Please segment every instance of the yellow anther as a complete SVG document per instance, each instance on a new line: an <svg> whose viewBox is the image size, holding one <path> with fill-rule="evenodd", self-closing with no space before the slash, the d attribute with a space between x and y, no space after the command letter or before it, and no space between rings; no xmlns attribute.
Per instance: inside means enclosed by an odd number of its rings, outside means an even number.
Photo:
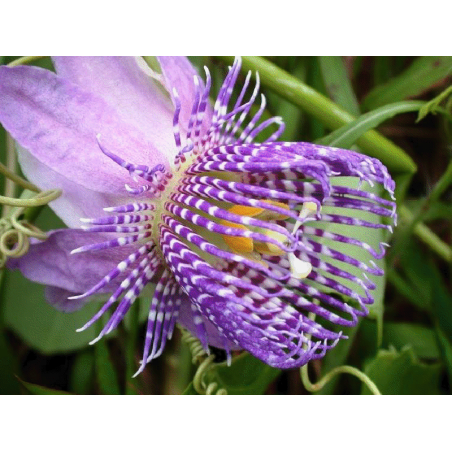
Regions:
<svg viewBox="0 0 452 452"><path fill-rule="evenodd" d="M254 250L262 254L274 256L280 256L285 254L286 252L281 249L280 247L275 244L268 242L262 242L254 241ZM273 239L282 244L287 244L287 238L282 234L268 229L256 228L255 232L263 233L267 237Z"/></svg>
<svg viewBox="0 0 452 452"><path fill-rule="evenodd" d="M256 216L264 210L263 208L257 207L239 205L235 205L229 209L228 208L228 212L229 212L236 215L254 217Z"/></svg>
<svg viewBox="0 0 452 452"><path fill-rule="evenodd" d="M246 254L255 251L262 254L273 255L282 255L286 253L281 248L274 244L266 242L254 242L251 238L226 235L222 235L223 239L231 250L240 254ZM277 212L259 207L246 206L240 205L234 205L227 211L233 214L237 215L250 217L258 219L262 221L273 221L286 219L288 216ZM220 221L223 226L231 227L248 231L251 230L260 233L278 241L285 244L286 239L282 234L263 228L246 227L240 224L222 220ZM268 200L264 200L268 204L289 210L289 208L286 204Z"/></svg>
<svg viewBox="0 0 452 452"><path fill-rule="evenodd" d="M241 254L251 253L253 250L253 239L246 237L242 237L227 235L222 235L224 240L230 249L236 253ZM222 226L231 227L248 231L248 228L242 225L222 220L221 222Z"/></svg>
<svg viewBox="0 0 452 452"><path fill-rule="evenodd" d="M284 250L276 244L268 242L253 241L251 238L226 235L222 235L225 242L232 251L256 262L267 265L262 259L261 255L274 256L281 256L287 254ZM238 205L234 205L227 211L233 214L243 216L251 217L263 221L270 221L285 220L289 216L272 210L257 207ZM221 225L247 231L251 231L262 234L269 238L281 244L281 246L287 245L287 237L280 233L266 228L247 226L227 221L221 220ZM294 277L300 279L307 277L312 270L312 265L296 257L293 253L289 253L288 256L291 272ZM307 202L303 204L298 220L295 225L294 232L298 229L301 224L300 220L313 215L317 210L317 205L312 202ZM279 202L264 200L268 204L289 210L287 205Z"/></svg>
<svg viewBox="0 0 452 452"><path fill-rule="evenodd" d="M264 221L268 221L283 220L288 218L288 215L281 214L272 210L267 209L259 207L246 206L240 205L235 205L228 210L229 212L237 215L244 216L252 217ZM289 210L289 208L286 204L274 201L266 200L262 202L264 202L277 207Z"/></svg>

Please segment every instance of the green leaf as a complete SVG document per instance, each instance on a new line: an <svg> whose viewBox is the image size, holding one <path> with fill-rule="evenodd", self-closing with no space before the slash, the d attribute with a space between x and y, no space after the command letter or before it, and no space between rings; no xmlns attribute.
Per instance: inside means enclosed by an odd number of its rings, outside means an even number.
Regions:
<svg viewBox="0 0 452 452"><path fill-rule="evenodd" d="M385 121L399 114L409 112L417 111L426 103L419 101L405 101L387 105L360 116L359 118L340 128L318 141L321 144L336 147L349 148L358 141L361 136L368 131L377 127Z"/></svg>
<svg viewBox="0 0 452 452"><path fill-rule="evenodd" d="M298 107L287 101L272 93L267 93L274 96L278 102L275 113L284 119L285 127L284 131L278 141L299 141L299 137L301 136L301 131L305 117L302 112ZM298 79L304 81L307 75L307 59L305 58L299 60L295 68L293 69L292 74Z"/></svg>
<svg viewBox="0 0 452 452"><path fill-rule="evenodd" d="M449 380L449 384L452 388L452 343L448 339L445 333L438 327L436 330L440 347L446 367Z"/></svg>
<svg viewBox="0 0 452 452"><path fill-rule="evenodd" d="M373 58L373 79L374 85L378 85L383 83L387 81L392 75L392 70L390 62L390 57L386 56L377 56Z"/></svg>
<svg viewBox="0 0 452 452"><path fill-rule="evenodd" d="M452 295L447 290L442 280L438 269L435 267L436 279L432 281L432 302L433 312L439 343L448 374L451 387L452 385Z"/></svg>
<svg viewBox="0 0 452 452"><path fill-rule="evenodd" d="M335 103L343 108L350 113L357 116L360 114L359 104L354 93L351 83L341 56L320 56L319 59L322 77L327 91L330 97Z"/></svg>
<svg viewBox="0 0 452 452"><path fill-rule="evenodd" d="M310 62L308 76L307 83L308 81L308 86L312 87L319 95L325 96L327 95L326 91L321 75L319 62L317 58L311 57ZM326 131L325 125L321 118L314 115L308 117L308 122L311 140L315 140L325 135Z"/></svg>
<svg viewBox="0 0 452 452"><path fill-rule="evenodd" d="M396 270L392 268L388 268L386 273L388 282L392 284L396 288L397 292L413 303L416 307L422 310L430 310L429 302L422 297L420 297L416 290L405 278L398 274Z"/></svg>
<svg viewBox="0 0 452 452"><path fill-rule="evenodd" d="M424 327L426 326L410 323L406 323L386 322L384 326L384 339L383 344L386 348L391 345L400 350L407 346L411 346L416 355L421 358L434 360L440 358L441 354L438 345L435 332L432 328Z"/></svg>
<svg viewBox="0 0 452 452"><path fill-rule="evenodd" d="M3 285L6 271L3 267L0 271L0 361L1 365L0 378L0 394L20 394L20 386L15 376L18 365L16 358L10 347L9 341L5 333L3 313L4 298Z"/></svg>
<svg viewBox="0 0 452 452"><path fill-rule="evenodd" d="M126 381L126 395L137 395L136 386L136 379L133 383L131 378L135 373L139 366L138 361L135 356L137 345L138 332L139 324L140 308L143 303L141 303L141 298L138 298L132 306L127 314L129 318L130 327L126 337L125 351L126 365L126 371L125 375Z"/></svg>
<svg viewBox="0 0 452 452"><path fill-rule="evenodd" d="M95 344L95 366L98 384L101 392L107 395L115 395L120 394L118 379L116 372L111 360L108 348L107 342L104 338Z"/></svg>
<svg viewBox="0 0 452 452"><path fill-rule="evenodd" d="M265 393L270 383L280 374L281 370L270 367L248 353L243 353L238 357L233 359L231 366L227 366L227 364L223 363L213 366L208 376L209 382L214 381L218 383L220 387L226 389L229 394L242 394L259 395Z"/></svg>
<svg viewBox="0 0 452 452"><path fill-rule="evenodd" d="M441 394L440 382L442 366L439 364L425 364L418 361L412 348L407 347L399 353L395 350L380 350L376 357L369 362L365 367L365 372L368 376L376 385L382 394L414 395L421 394ZM363 384L362 389L362 394L369 394L367 387Z"/></svg>
<svg viewBox="0 0 452 452"><path fill-rule="evenodd" d="M31 395L73 395L69 393L64 391L63 391L45 387L38 385L26 382L18 378L19 381Z"/></svg>
<svg viewBox="0 0 452 452"><path fill-rule="evenodd" d="M6 272L6 279L4 291L4 307L5 325L13 331L31 347L45 354L72 352L90 346L87 344L97 336L94 328L78 333L75 331L82 326L99 310L100 306L98 302L90 302L80 310L73 313L60 312L46 302L44 296L44 286L32 282L21 275L18 271Z"/></svg>
<svg viewBox="0 0 452 452"><path fill-rule="evenodd" d="M183 392L182 395L199 395L194 388L193 382L191 382Z"/></svg>
<svg viewBox="0 0 452 452"><path fill-rule="evenodd" d="M426 223L440 219L444 219L452 221L452 205L446 202L439 201L435 201L429 205L428 210L423 214L422 219ZM410 200L405 203L411 212L418 212L420 207L424 204L424 198L422 199Z"/></svg>
<svg viewBox="0 0 452 452"><path fill-rule="evenodd" d="M404 251L400 257L401 267L412 289L412 298L409 299L418 307L429 311L432 303L432 295L430 285L431 282L427 267L429 267L426 257L422 258L422 251L413 241Z"/></svg>
<svg viewBox="0 0 452 452"><path fill-rule="evenodd" d="M420 94L450 74L452 70L452 57L448 56L437 57L433 56L424 56L416 59L409 68L399 75L390 79L387 83L378 86L371 91L363 101L363 105L366 109L371 110L391 102L397 101L409 98Z"/></svg>
<svg viewBox="0 0 452 452"><path fill-rule="evenodd" d="M452 94L452 86L450 86L447 88L437 96L433 99L425 104L419 111L418 117L416 121L417 122L421 121L424 117L428 115L429 113L436 114L439 106L447 97Z"/></svg>
<svg viewBox="0 0 452 452"><path fill-rule="evenodd" d="M19 390L20 388L17 381L14 377L14 372L16 371L17 365L15 357L12 352L10 348L6 337L0 328L0 360L1 364L0 379L0 394L20 394Z"/></svg>
<svg viewBox="0 0 452 452"><path fill-rule="evenodd" d="M441 306L440 311L447 310L447 301L444 305L444 299L448 296L441 277L436 267L428 256L427 257L416 242L411 240L407 243L399 257L400 263L400 267L404 275L401 282L406 284L407 289L404 294L415 306L426 311L430 311L434 302L437 306L441 302ZM444 312L439 317L444 318Z"/></svg>
<svg viewBox="0 0 452 452"><path fill-rule="evenodd" d="M94 374L94 350L92 348L79 352L76 356L73 365L71 374L70 385L71 391L77 394L90 394L93 386Z"/></svg>

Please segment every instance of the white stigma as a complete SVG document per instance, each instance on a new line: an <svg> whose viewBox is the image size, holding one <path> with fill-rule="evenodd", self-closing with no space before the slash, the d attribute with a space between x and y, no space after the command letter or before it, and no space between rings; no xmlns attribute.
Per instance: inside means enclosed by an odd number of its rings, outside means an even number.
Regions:
<svg viewBox="0 0 452 452"><path fill-rule="evenodd" d="M290 267L291 274L296 278L300 279L305 278L311 273L312 269L312 265L308 262L302 260L296 257L293 253L289 253L288 256ZM292 234L295 234L299 228L304 222L307 218L315 216L317 212L317 205L313 202L304 202L303 205L298 218L299 218L295 224L293 229Z"/></svg>
<svg viewBox="0 0 452 452"><path fill-rule="evenodd" d="M298 258L292 253L288 254L290 268L291 272L294 277L300 279L305 278L311 273L312 269L312 265L308 262L302 260Z"/></svg>

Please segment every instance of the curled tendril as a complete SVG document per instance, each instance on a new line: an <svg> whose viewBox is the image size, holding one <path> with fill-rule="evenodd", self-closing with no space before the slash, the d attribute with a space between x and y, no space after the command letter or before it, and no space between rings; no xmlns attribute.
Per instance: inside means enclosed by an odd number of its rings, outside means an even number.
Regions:
<svg viewBox="0 0 452 452"><path fill-rule="evenodd" d="M9 257L19 257L25 255L29 248L29 241L27 236L20 231L13 228L12 223L10 219L0 219L0 268L3 268L6 262Z"/></svg>
<svg viewBox="0 0 452 452"><path fill-rule="evenodd" d="M38 187L21 177L15 173L16 159L13 139L8 133L6 145L7 157L6 166L0 162L0 172L7 180L4 195L0 195L0 205L2 205L2 215L0 221L0 269L4 267L9 257L19 258L28 252L30 245L30 236L44 241L48 236L25 219L19 218L24 214L25 208L35 208L43 206L58 198L62 194L61 190L49 190L40 192ZM19 64L25 64L39 57L22 57L9 64L12 66ZM16 198L9 196L14 194L14 184L20 185L24 190L20 198Z"/></svg>
<svg viewBox="0 0 452 452"><path fill-rule="evenodd" d="M308 364L307 364L300 368L300 376L306 390L310 392L317 392L321 390L336 376L342 374L349 374L354 376L363 382L368 388L373 395L381 395L381 393L375 384L365 373L354 367L346 365L335 367L316 383L312 383L309 378L308 369ZM310 320L315 320L316 314L311 312L308 316ZM305 335L310 338L310 334Z"/></svg>
<svg viewBox="0 0 452 452"><path fill-rule="evenodd" d="M319 391L336 376L342 374L349 374L354 376L363 382L368 388L373 395L381 395L381 394L378 388L375 384L368 376L358 369L354 367L346 365L337 367L333 369L328 373L321 379L316 383L312 383L309 379L307 365L306 365L301 368L301 378L306 389L310 392L317 392Z"/></svg>
<svg viewBox="0 0 452 452"><path fill-rule="evenodd" d="M55 190L49 190L37 193L34 197L28 199L16 198L12 198L4 196L0 196L0 204L16 207L36 207L46 205L60 196L62 192L59 190L53 189Z"/></svg>
<svg viewBox="0 0 452 452"><path fill-rule="evenodd" d="M39 189L33 184L24 179L10 170L9 170L7 166L0 162L0 174L2 174L9 179L20 186L25 189L28 189L35 192L39 192Z"/></svg>
<svg viewBox="0 0 452 452"><path fill-rule="evenodd" d="M227 391L225 388L221 388L218 383L214 381L209 383L206 382L206 374L211 370L214 365L212 361L216 360L214 355L208 355L199 340L190 334L187 330L180 328L182 338L189 348L192 358L193 364L199 364L193 380L193 387L199 394L208 395L227 395Z"/></svg>
<svg viewBox="0 0 452 452"><path fill-rule="evenodd" d="M25 199L19 199L0 196L0 204L16 207L6 218L0 218L0 268L4 267L8 258L12 257L17 258L23 256L28 252L30 245L30 236L44 241L48 236L39 229L24 219L20 219L26 207L37 207L45 205L62 195L60 190L50 190L34 194L33 198Z"/></svg>

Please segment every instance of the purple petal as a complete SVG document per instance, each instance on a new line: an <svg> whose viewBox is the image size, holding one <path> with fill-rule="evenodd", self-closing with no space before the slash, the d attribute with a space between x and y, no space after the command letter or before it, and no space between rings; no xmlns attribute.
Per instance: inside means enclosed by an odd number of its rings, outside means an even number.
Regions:
<svg viewBox="0 0 452 452"><path fill-rule="evenodd" d="M29 252L21 258L8 260L8 269L19 269L27 279L71 292L70 295L84 293L114 268L116 264L129 255L135 247L127 246L110 249L71 255L71 251L81 246L102 242L106 238L105 234L93 233L72 229L64 229L51 232L46 241L35 241L30 248ZM69 300L67 304L60 299L62 292L49 289L51 297L48 301L65 310L75 310L81 308L85 303L87 299ZM101 292L110 292L114 289L115 285L109 284Z"/></svg>
<svg viewBox="0 0 452 452"><path fill-rule="evenodd" d="M52 57L57 72L61 77L77 84L84 90L96 94L104 99L116 112L123 121L141 130L144 135L156 148L170 152L175 150L172 132L173 107L169 95L166 95L155 79L155 75L141 57ZM193 84L192 78L188 77Z"/></svg>
<svg viewBox="0 0 452 452"><path fill-rule="evenodd" d="M19 162L24 173L29 179L36 180L39 186L43 190L58 188L63 190L63 195L49 204L49 205L68 227L77 228L81 226L80 218L94 218L104 216L103 207L124 204L127 200L122 196L112 195L90 190L79 184L70 180L62 174L54 171L34 157L30 152L22 148L19 152Z"/></svg>
<svg viewBox="0 0 452 452"><path fill-rule="evenodd" d="M163 163L168 163L168 159L132 125L126 124L106 102L96 95L84 91L76 85L63 79L52 73L35 67L20 67L10 68L3 66L0 70L0 120L19 144L27 149L42 163L68 179L78 183L91 190L112 194L123 193L125 183L131 183L132 179L127 172L100 151L96 136L100 134L102 142L106 149L131 162L145 161L150 167ZM40 180L30 177L32 181L39 185ZM171 153L169 149L162 149L166 153Z"/></svg>
<svg viewBox="0 0 452 452"><path fill-rule="evenodd" d="M196 91L195 88L194 79L198 74L193 66L187 58L182 56L158 56L157 58L162 70L165 85L171 96L175 105L173 93L173 88L176 88L181 104L181 115L182 125L187 128ZM210 121L212 114L212 110L208 104L205 116L205 123L202 128L206 128Z"/></svg>
<svg viewBox="0 0 452 452"><path fill-rule="evenodd" d="M81 308L89 299L79 300L72 300L68 298L77 294L75 293L58 287L52 286L45 286L45 297L47 302L58 310L64 312L73 312Z"/></svg>

